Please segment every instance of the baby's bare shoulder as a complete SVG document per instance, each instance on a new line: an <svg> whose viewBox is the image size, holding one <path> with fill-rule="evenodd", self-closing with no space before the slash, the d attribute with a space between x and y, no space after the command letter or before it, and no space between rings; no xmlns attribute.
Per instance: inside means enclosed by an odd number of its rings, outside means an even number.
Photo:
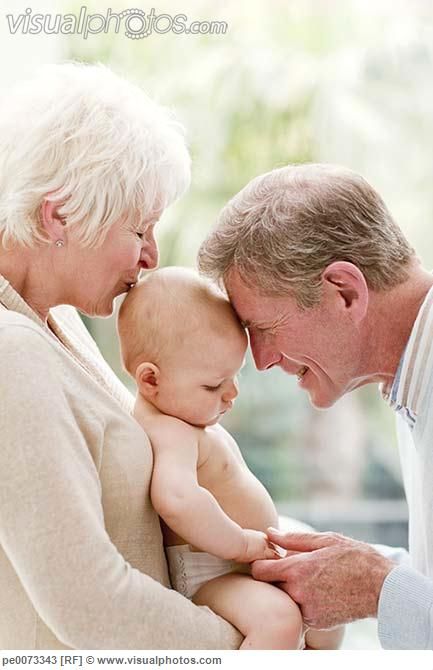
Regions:
<svg viewBox="0 0 433 670"><path fill-rule="evenodd" d="M210 450L229 451L236 455L239 460L243 460L238 446L235 440L225 428L218 424L206 427L202 432L200 436L200 444L202 447L203 452Z"/></svg>
<svg viewBox="0 0 433 670"><path fill-rule="evenodd" d="M174 439L176 444L183 443L198 443L200 429L197 428L175 417L161 414L148 420L143 427L149 438L154 446L162 446L166 445L170 448L173 444Z"/></svg>
<svg viewBox="0 0 433 670"><path fill-rule="evenodd" d="M233 437L219 424L216 424L211 426L207 426L202 432L202 439L213 443L214 444L221 444L221 445L233 447L233 446L237 447L236 443Z"/></svg>

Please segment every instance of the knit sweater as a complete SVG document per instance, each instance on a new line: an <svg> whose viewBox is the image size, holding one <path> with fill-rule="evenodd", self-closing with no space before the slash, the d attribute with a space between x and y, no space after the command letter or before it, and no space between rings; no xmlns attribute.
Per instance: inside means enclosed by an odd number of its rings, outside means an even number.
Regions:
<svg viewBox="0 0 433 670"><path fill-rule="evenodd" d="M133 397L110 370L75 310L67 305L52 309L46 325L0 275L0 595L0 649L226 649L240 646L240 633L206 607L198 607L170 588L158 517L150 504L149 487L152 469L152 452L146 434L132 417Z"/></svg>

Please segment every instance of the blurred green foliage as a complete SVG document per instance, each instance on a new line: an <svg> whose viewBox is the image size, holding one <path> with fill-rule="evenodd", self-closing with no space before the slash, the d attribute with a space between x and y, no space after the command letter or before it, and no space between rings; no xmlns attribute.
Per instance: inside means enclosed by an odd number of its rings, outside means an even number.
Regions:
<svg viewBox="0 0 433 670"><path fill-rule="evenodd" d="M290 162L318 161L341 162L363 172L373 182L403 217L410 211L433 213L430 182L411 167L411 179L405 181L395 139L389 137L390 125L395 124L408 162L414 134L419 148L420 122L429 130L425 104L409 111L403 100L409 76L399 68L399 59L412 58L410 74L433 71L429 48L419 51L420 37L428 43L432 18L424 3L383 3L384 10L357 1L320 3L307 0L218 4L204 0L192 3L167 2L155 11L188 14L189 20L226 20L230 26L226 35L153 35L135 42L118 33L91 36L85 41L78 36L68 37L68 57L86 61L102 61L143 85L152 96L174 108L186 127L193 160L193 179L190 192L164 215L158 230L162 265L194 265L197 249L223 204L255 175ZM294 382L275 369L258 375L250 360L242 374L240 398L225 424L238 440L248 462L276 499L301 498L311 494L308 433L309 423L320 420ZM379 495L385 477L395 495L401 492L390 411L383 406L376 389L365 389L356 396L363 413L363 447L375 456L373 460L359 467L359 485L373 497ZM131 387L120 368L113 320L88 324L110 363ZM102 2L89 2L88 13L106 10ZM324 436L325 447L331 449L335 438L330 430ZM68 10L78 12L81 3L68 3ZM432 244L423 248L433 263ZM431 165L431 151L426 149L425 165ZM416 36L418 62L411 47ZM409 232L419 231L411 220ZM371 462L379 464L371 474ZM115 11L128 6L124 1ZM416 94L423 85L420 77ZM398 99L399 110L392 104Z"/></svg>

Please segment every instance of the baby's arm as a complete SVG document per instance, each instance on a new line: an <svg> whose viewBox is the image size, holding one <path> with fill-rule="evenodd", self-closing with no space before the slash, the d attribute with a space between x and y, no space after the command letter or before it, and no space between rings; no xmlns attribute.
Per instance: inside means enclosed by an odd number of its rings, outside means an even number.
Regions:
<svg viewBox="0 0 433 670"><path fill-rule="evenodd" d="M154 453L154 467L151 484L151 494L152 502L156 510L170 528L190 543L204 551L226 559L231 559L241 562L251 562L259 558L276 558L278 555L268 542L265 534L259 531L244 529L227 516L211 493L199 485L197 478L198 444L198 437L196 429L173 417L164 417L158 424L158 431L154 430L149 433Z"/></svg>

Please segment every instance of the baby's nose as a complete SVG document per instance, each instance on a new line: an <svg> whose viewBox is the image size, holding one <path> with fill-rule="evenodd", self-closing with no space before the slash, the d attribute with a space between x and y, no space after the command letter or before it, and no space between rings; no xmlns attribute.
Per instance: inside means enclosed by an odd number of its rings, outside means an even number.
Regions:
<svg viewBox="0 0 433 670"><path fill-rule="evenodd" d="M238 393L238 389L235 383L232 383L230 387L224 392L223 397L224 401L228 402L235 399L237 397Z"/></svg>

